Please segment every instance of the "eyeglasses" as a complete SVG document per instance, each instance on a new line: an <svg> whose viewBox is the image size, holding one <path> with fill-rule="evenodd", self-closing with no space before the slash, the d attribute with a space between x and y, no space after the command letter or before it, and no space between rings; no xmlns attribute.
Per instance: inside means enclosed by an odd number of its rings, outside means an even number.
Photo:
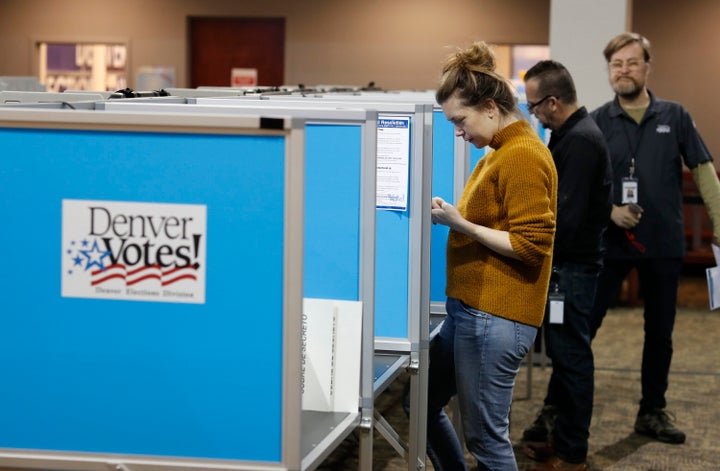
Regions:
<svg viewBox="0 0 720 471"><path fill-rule="evenodd" d="M529 101L527 102L528 106L528 112L531 113L535 110L534 109L550 98L557 98L552 95L547 95L535 103L533 103Z"/></svg>
<svg viewBox="0 0 720 471"><path fill-rule="evenodd" d="M610 62L608 65L611 70L616 71L621 70L625 65L629 69L636 69L640 67L645 61L642 59L635 58L631 58L624 62L619 60Z"/></svg>

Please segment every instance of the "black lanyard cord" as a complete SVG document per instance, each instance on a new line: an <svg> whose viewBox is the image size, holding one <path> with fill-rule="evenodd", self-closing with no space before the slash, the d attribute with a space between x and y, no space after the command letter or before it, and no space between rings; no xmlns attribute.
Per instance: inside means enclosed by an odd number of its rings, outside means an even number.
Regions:
<svg viewBox="0 0 720 471"><path fill-rule="evenodd" d="M637 139L634 146L633 146L631 138L627 128L628 124L623 118L622 127L628 146L630 152L631 160L630 164L629 173L630 178L634 178L634 173L637 160L638 151L642 140L641 139Z"/></svg>

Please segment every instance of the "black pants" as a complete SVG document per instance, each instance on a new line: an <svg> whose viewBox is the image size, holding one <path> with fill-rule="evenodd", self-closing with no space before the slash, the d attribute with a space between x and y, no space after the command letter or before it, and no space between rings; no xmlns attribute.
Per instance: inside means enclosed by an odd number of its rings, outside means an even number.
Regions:
<svg viewBox="0 0 720 471"><path fill-rule="evenodd" d="M565 263L554 268L553 282L551 284L551 293L555 288L556 281L559 290L564 296L564 314L562 323L550 323L546 313L543 327L547 353L552 362L552 372L545 402L556 406L558 414L553 433L553 444L557 455L567 462L580 463L587 460L589 430L592 414L594 387L594 366L591 342L589 321L594 299L598 277L598 268L592 265Z"/></svg>
<svg viewBox="0 0 720 471"><path fill-rule="evenodd" d="M682 260L678 258L663 259L605 260L599 277L595 303L591 315L591 336L594 337L601 324L610 303L615 299L624 279L633 267L637 268L641 292L644 302L644 342L641 373L642 393L639 412L644 413L653 409L666 407L665 394L667 390L669 371L673 352L672 335L676 315L677 295L680 275L682 267Z"/></svg>

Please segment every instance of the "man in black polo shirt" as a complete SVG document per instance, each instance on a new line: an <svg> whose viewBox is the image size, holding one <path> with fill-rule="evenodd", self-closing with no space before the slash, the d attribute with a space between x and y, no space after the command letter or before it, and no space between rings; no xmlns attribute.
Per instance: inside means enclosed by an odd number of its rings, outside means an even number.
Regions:
<svg viewBox="0 0 720 471"><path fill-rule="evenodd" d="M526 439L548 441L551 445L528 445L527 451L531 457L545 462L538 470L587 470L586 461L594 391L594 369L589 322L601 260L601 239L609 220L611 208L611 171L608 151L603 135L584 107L579 107L572 77L562 64L550 60L539 62L528 70L524 78L529 112L536 116L543 126L552 130L549 146L558 172L558 197L557 222L553 258L553 275L550 283L549 304L543 327L548 355L551 359L553 368L543 411L536 422L523 434ZM550 437L547 432L533 435L539 425L544 425L548 414L554 426Z"/></svg>
<svg viewBox="0 0 720 471"><path fill-rule="evenodd" d="M614 187L612 219L605 236L606 252L604 265L600 275L595 305L592 312L592 331L593 337L625 277L633 267L637 268L644 305L645 336L641 372L642 394L635 426L636 432L667 443L679 444L685 441L685 434L674 426L665 410L669 371L672 357L672 335L676 312L678 283L686 250L682 206L682 163L690 169L712 218L715 237L720 234L720 187L710 154L697 131L689 114L681 105L656 98L646 87L651 64L650 42L637 33L623 33L611 39L603 52L608 63L609 81L616 95L614 99L591 113L607 140L612 162Z"/></svg>

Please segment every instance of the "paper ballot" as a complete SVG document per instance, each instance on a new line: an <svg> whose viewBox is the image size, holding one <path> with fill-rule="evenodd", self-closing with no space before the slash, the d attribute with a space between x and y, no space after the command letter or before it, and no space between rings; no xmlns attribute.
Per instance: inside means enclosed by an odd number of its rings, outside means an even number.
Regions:
<svg viewBox="0 0 720 471"><path fill-rule="evenodd" d="M706 269L706 273L708 285L710 310L714 310L720 307L720 248L714 244L712 244L713 253L715 258L716 266Z"/></svg>

